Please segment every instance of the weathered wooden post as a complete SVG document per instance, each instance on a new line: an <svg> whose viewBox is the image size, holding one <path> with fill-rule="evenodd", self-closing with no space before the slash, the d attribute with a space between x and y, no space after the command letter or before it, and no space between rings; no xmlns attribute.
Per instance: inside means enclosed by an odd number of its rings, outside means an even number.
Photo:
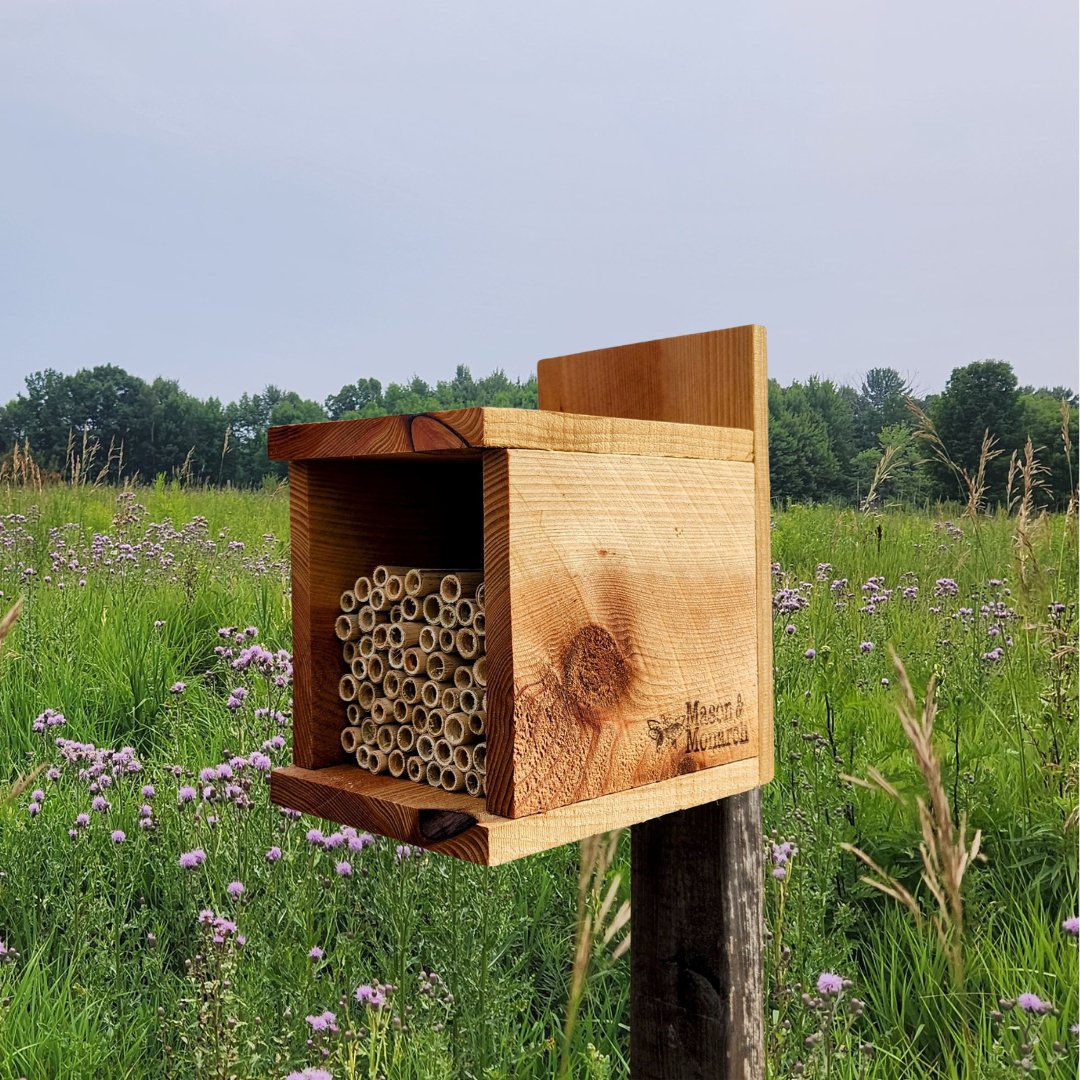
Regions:
<svg viewBox="0 0 1080 1080"><path fill-rule="evenodd" d="M540 411L482 409L272 428L270 455L290 461L294 647L294 765L273 772L271 798L290 807L476 862L496 864L614 828L632 826L632 1074L635 1080L764 1077L760 788L772 775L772 659L765 333L750 326L545 360L539 364ZM333 629L357 577L385 567L483 568L486 770L482 795L430 786L440 774L398 761L398 776L381 774L382 758L358 741L388 720L401 679L354 662L365 641L345 642L360 678L342 702L342 646ZM358 768L342 747L347 714L358 762L374 758L380 774ZM404 607L389 615L372 607L371 618L406 620ZM452 499L450 523L434 503ZM419 622L407 634L422 644Z"/></svg>

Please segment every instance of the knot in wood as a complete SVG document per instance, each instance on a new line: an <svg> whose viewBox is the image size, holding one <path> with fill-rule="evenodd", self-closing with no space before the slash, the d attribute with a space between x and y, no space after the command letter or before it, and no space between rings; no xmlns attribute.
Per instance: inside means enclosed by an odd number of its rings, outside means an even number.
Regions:
<svg viewBox="0 0 1080 1080"><path fill-rule="evenodd" d="M612 708L626 692L631 680L630 666L615 640L607 630L595 624L588 624L576 633L563 651L563 692L570 703L584 713L594 713Z"/></svg>

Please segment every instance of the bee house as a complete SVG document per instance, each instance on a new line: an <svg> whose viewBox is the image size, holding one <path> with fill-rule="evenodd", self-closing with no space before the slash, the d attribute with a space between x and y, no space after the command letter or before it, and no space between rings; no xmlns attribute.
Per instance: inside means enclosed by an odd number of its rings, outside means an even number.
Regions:
<svg viewBox="0 0 1080 1080"><path fill-rule="evenodd" d="M750 789L772 778L770 553L764 329L744 327L541 361L539 369L540 410L484 408L277 427L268 435L271 458L289 461L294 655L294 764L272 773L271 798L283 805L477 862L496 863ZM469 590L481 580L479 643L486 666L484 685L458 679L482 706L487 770L470 791L432 786L416 761L401 776L362 768L342 744L342 729L366 716L359 707L346 717L342 639L334 633L345 593L376 568L413 568L426 574L468 571ZM425 597L419 591L396 620L408 630L382 635L390 641L417 641ZM438 607L433 601L427 642L438 642ZM380 718L392 714L390 698L378 697ZM406 689L419 702L419 681ZM416 649L413 667L427 663Z"/></svg>

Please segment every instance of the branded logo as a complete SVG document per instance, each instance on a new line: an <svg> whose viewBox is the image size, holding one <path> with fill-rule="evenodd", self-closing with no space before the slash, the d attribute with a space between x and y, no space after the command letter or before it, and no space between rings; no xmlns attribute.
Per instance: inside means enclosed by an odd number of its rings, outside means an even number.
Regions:
<svg viewBox="0 0 1080 1080"><path fill-rule="evenodd" d="M734 700L719 702L686 701L682 713L665 713L645 721L658 753L666 744L676 747L682 732L686 733L685 752L690 753L709 751L732 745L744 744L750 741L750 732L744 720L745 705L742 693L737 693Z"/></svg>

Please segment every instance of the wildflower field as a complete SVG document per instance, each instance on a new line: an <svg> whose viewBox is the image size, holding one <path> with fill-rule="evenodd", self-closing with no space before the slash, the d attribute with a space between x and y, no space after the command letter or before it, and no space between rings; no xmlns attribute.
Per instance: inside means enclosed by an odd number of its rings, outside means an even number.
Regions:
<svg viewBox="0 0 1080 1080"><path fill-rule="evenodd" d="M267 770L289 758L290 655L286 492L191 491L161 484L124 492L81 486L0 489L0 614L22 597L23 610L0 650L0 1080L20 1078L563 1077L626 1077L628 838L570 847L495 869L477 868L277 810L267 801ZM1077 519L795 508L778 514L773 527L777 777L764 793L768 1056L771 1076L925 1078L1075 1075L1077 1048ZM593 914L581 1000L571 989L580 899Z"/></svg>

